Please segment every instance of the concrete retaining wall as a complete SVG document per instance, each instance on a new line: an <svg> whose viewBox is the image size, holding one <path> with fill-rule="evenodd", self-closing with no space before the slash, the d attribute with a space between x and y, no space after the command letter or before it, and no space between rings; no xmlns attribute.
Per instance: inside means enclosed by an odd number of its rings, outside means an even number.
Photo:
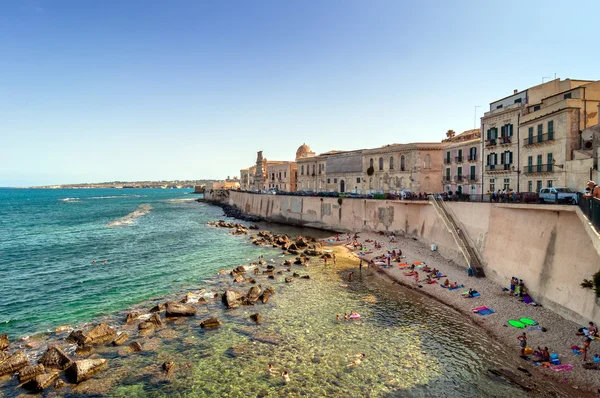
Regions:
<svg viewBox="0 0 600 398"><path fill-rule="evenodd" d="M600 269L600 257L586 225L577 214L578 208L574 206L539 205L510 205L504 204L448 202L447 207L460 225L463 232L478 250L485 263L486 275L507 287L511 276L515 276L524 280L535 300L566 318L585 325L590 319L600 323L600 310L592 290L580 288L580 284L584 278L589 279ZM466 267L465 261L458 249L452 236L436 213L434 207L427 202L350 199L343 199L340 204L336 198L305 197L251 194L232 191L226 201L249 214L259 215L273 221L339 231L357 231L366 230L391 232L416 238L427 244L435 243L442 255Z"/></svg>

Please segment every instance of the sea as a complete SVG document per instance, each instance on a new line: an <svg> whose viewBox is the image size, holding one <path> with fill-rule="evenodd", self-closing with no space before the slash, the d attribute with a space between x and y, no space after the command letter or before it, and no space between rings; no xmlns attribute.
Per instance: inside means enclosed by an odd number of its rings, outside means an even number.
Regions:
<svg viewBox="0 0 600 398"><path fill-rule="evenodd" d="M109 359L109 369L87 381L52 391L53 396L84 396L277 397L281 396L338 397L481 397L530 396L525 391L491 374L488 369L517 368L519 364L507 351L516 351L518 347L504 347L455 311L421 295L383 280L366 268L351 282L347 282L345 268L314 266L293 268L297 277L289 284L283 278L292 275L281 265L286 258L280 249L252 245L247 236L230 234L228 229L211 227L206 222L224 219L222 208L199 202L189 189L0 189L0 334L8 334L14 349L25 349L33 362L49 344L57 344L78 360L75 346L64 342L65 333L76 328L89 328L100 319L117 328L123 327L124 314L131 310L147 311L157 303L188 296L205 297L208 301L192 319L173 322L150 336L138 336L134 325L127 329L131 341L140 341L143 351L135 354L122 347L100 346L90 355ZM256 275L262 287L273 286L277 293L268 303L227 310L213 296L228 287L238 288L227 274L221 275L218 271L256 262L260 255L282 272L273 279ZM324 239L330 232L261 223L260 228L291 235L308 235ZM14 397L24 393L15 378L0 379L0 397ZM215 316L223 325L214 331L201 328L200 319ZM352 311L362 314L360 320L336 322L336 314ZM165 376L160 364L171 359L176 365L175 373ZM264 318L258 326L248 317L259 311ZM289 371L291 381L285 384L278 372ZM541 395L561 393L550 386ZM366 354L358 364L353 364L358 354ZM267 372L269 362L279 371Z"/></svg>

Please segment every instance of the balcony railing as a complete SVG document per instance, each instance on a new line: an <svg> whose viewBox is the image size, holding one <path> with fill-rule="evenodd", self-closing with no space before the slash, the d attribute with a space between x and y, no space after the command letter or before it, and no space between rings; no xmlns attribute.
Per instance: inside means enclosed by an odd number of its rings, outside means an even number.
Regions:
<svg viewBox="0 0 600 398"><path fill-rule="evenodd" d="M531 165L525 166L523 172L524 174L545 173L549 173L553 172L553 165L551 164L540 164L536 165Z"/></svg>
<svg viewBox="0 0 600 398"><path fill-rule="evenodd" d="M500 144L510 144L512 141L512 137L510 136L504 136L499 138Z"/></svg>
<svg viewBox="0 0 600 398"><path fill-rule="evenodd" d="M552 131L551 133L547 133L539 135L535 135L524 139L523 144L524 142L524 146L526 146L538 144L554 140L554 134Z"/></svg>
<svg viewBox="0 0 600 398"><path fill-rule="evenodd" d="M466 181L466 176L458 175L454 177L454 181L459 182Z"/></svg>
<svg viewBox="0 0 600 398"><path fill-rule="evenodd" d="M457 163L462 163L464 159L464 157L460 156L459 156L455 157L456 164Z"/></svg>
<svg viewBox="0 0 600 398"><path fill-rule="evenodd" d="M491 140L486 140L485 142L485 146L487 147L496 146L497 144L497 140L495 139L489 139Z"/></svg>
<svg viewBox="0 0 600 398"><path fill-rule="evenodd" d="M469 155L468 160L469 162L473 162L477 161L477 155Z"/></svg>
<svg viewBox="0 0 600 398"><path fill-rule="evenodd" d="M478 181L478 179L476 175L469 175L464 177L470 182L474 182Z"/></svg>
<svg viewBox="0 0 600 398"><path fill-rule="evenodd" d="M597 231L600 231L600 199L595 198L585 197L580 193L578 193L578 198L577 202L582 211L591 222L594 226Z"/></svg>
<svg viewBox="0 0 600 398"><path fill-rule="evenodd" d="M510 171L512 167L512 164L497 164L495 165L486 165L485 170L486 171L490 172L491 171Z"/></svg>
<svg viewBox="0 0 600 398"><path fill-rule="evenodd" d="M443 176L443 181L445 182L449 182L451 181L451 177L449 176Z"/></svg>
<svg viewBox="0 0 600 398"><path fill-rule="evenodd" d="M444 158L444 164L451 164L451 159L448 158Z"/></svg>

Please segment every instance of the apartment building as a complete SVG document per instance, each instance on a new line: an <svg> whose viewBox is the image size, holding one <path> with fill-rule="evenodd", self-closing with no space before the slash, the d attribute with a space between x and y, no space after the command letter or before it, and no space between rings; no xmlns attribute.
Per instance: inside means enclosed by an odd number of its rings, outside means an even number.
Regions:
<svg viewBox="0 0 600 398"><path fill-rule="evenodd" d="M469 194L473 195L482 193L481 182L481 133L480 129L472 129L455 136L453 132L448 132L448 138L443 141L443 148L442 152L443 156L442 181L445 192L450 192L460 194Z"/></svg>

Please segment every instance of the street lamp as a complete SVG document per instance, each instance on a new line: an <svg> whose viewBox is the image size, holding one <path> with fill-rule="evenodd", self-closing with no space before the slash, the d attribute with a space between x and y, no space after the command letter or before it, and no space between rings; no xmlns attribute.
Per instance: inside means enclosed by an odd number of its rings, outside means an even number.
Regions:
<svg viewBox="0 0 600 398"><path fill-rule="evenodd" d="M514 164L512 167L512 171L517 173L517 192L520 192L520 175L521 171L520 168L515 168Z"/></svg>

